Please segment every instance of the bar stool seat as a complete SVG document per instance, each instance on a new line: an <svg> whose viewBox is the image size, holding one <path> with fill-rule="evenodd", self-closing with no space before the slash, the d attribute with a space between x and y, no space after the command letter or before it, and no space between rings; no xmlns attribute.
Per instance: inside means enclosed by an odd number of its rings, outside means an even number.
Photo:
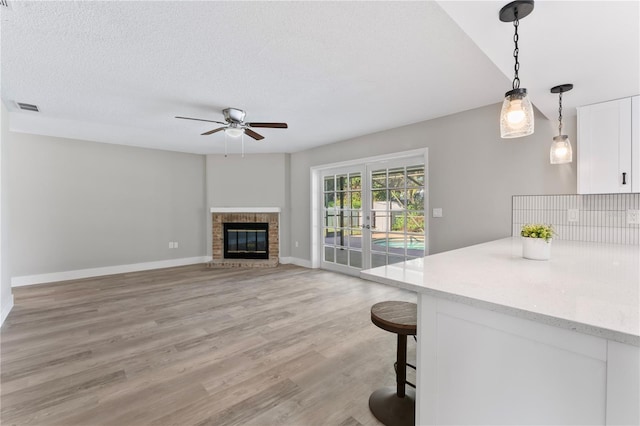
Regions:
<svg viewBox="0 0 640 426"><path fill-rule="evenodd" d="M371 321L377 326L384 330L397 334L396 387L384 387L373 392L369 399L369 406L371 411L377 419L387 426L413 426L415 422L415 392L411 389L405 389L406 379L406 365L407 335L417 335L417 305L414 303L398 301L386 301L374 304L371 309Z"/></svg>

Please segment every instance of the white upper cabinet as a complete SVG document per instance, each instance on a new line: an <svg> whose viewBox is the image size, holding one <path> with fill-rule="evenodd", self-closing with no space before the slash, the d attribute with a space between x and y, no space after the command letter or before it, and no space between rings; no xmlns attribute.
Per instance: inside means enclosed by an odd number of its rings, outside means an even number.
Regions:
<svg viewBox="0 0 640 426"><path fill-rule="evenodd" d="M640 96L631 97L582 107L578 107L578 155L577 159L578 187L578 194L619 193L640 192Z"/></svg>

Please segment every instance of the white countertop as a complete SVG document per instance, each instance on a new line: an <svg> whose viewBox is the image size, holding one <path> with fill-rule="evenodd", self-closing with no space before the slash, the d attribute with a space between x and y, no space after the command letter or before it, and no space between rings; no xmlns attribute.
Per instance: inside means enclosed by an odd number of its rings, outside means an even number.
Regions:
<svg viewBox="0 0 640 426"><path fill-rule="evenodd" d="M640 347L640 247L636 246L564 241L553 241L551 261L535 261L522 258L522 242L520 237L513 237L441 253L405 262L362 271L361 278L483 308Z"/></svg>

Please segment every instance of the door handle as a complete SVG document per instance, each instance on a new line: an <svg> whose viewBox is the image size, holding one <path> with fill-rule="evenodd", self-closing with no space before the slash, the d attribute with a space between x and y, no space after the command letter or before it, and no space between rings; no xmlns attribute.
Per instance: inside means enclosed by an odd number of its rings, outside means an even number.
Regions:
<svg viewBox="0 0 640 426"><path fill-rule="evenodd" d="M628 173L624 172L622 174L622 185L626 185L626 174Z"/></svg>

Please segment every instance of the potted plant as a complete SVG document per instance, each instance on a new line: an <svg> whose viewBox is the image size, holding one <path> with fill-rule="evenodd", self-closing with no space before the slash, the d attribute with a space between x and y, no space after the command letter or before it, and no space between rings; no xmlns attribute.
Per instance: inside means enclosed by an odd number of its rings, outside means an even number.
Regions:
<svg viewBox="0 0 640 426"><path fill-rule="evenodd" d="M538 260L546 260L550 259L552 238L555 233L551 225L539 224L527 224L522 227L521 234L523 238L523 257L527 259Z"/></svg>

